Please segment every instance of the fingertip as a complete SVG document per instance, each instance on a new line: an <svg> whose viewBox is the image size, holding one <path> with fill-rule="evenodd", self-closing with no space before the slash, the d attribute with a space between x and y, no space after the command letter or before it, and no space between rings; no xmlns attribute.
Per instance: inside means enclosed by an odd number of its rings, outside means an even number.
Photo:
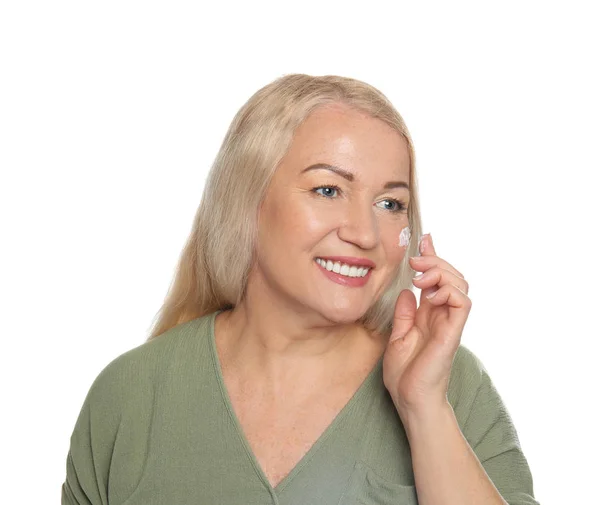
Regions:
<svg viewBox="0 0 600 505"><path fill-rule="evenodd" d="M435 248L433 242L431 234L427 234L429 235L428 239L428 243L432 254L436 254Z"/></svg>
<svg viewBox="0 0 600 505"><path fill-rule="evenodd" d="M431 233L427 233L422 236L419 245L419 250L421 255L425 254L434 255L436 254L431 235Z"/></svg>
<svg viewBox="0 0 600 505"><path fill-rule="evenodd" d="M419 240L418 247L419 252L422 256L426 251L426 244L427 240L426 238L428 234L422 234Z"/></svg>

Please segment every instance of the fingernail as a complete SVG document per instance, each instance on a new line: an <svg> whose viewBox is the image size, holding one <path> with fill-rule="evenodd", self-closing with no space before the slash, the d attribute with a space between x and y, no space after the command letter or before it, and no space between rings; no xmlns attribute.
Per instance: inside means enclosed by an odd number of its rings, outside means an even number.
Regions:
<svg viewBox="0 0 600 505"><path fill-rule="evenodd" d="M427 299L431 299L432 298L437 294L439 290L437 290L427 295L426 296Z"/></svg>
<svg viewBox="0 0 600 505"><path fill-rule="evenodd" d="M419 241L419 251L422 255L424 253L425 245L424 243L428 234L423 234L425 235L422 235Z"/></svg>

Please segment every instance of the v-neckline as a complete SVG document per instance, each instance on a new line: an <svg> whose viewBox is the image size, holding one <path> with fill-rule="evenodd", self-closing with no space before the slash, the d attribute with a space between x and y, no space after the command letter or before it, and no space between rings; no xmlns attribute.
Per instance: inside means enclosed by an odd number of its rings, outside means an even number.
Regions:
<svg viewBox="0 0 600 505"><path fill-rule="evenodd" d="M211 355L218 384L229 415L235 426L235 429L258 476L271 493L280 494L318 451L331 435L353 407L369 390L369 386L374 380L382 366L383 354L378 360L356 391L321 434L305 454L279 483L273 487L259 463L242 428L241 424L235 411L225 384L216 346L215 327L216 316L224 310L220 308L210 316L210 341Z"/></svg>

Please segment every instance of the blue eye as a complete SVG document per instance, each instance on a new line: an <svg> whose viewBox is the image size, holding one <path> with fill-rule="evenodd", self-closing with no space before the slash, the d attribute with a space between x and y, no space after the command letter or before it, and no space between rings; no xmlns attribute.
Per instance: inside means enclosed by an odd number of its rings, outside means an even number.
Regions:
<svg viewBox="0 0 600 505"><path fill-rule="evenodd" d="M320 186L312 189L312 191L326 198L331 198L332 194L332 190L336 192L340 190L339 186L333 185L327 186ZM391 211L389 212L396 213L405 212L407 209L407 205L400 201L395 199L387 199L383 201L395 203L396 207L395 209L386 208ZM329 194L324 194L317 192L320 190L329 190Z"/></svg>
<svg viewBox="0 0 600 505"><path fill-rule="evenodd" d="M396 209L387 209L394 213L401 212L407 210L407 206L405 204L398 200L394 199L387 199L383 201L391 202L397 206Z"/></svg>
<svg viewBox="0 0 600 505"><path fill-rule="evenodd" d="M322 194L317 192L318 190L323 189L327 189L337 191L339 191L340 188L337 186L320 186L322 187L313 188L313 191L323 196L331 196L329 195L322 195Z"/></svg>

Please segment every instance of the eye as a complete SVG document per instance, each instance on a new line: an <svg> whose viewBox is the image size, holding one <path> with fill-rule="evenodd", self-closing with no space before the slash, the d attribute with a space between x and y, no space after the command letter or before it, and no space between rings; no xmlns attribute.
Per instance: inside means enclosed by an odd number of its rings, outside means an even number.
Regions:
<svg viewBox="0 0 600 505"><path fill-rule="evenodd" d="M341 189L337 186L334 185L330 186L322 186L314 188L313 189L312 191L316 192L316 193L321 195L327 197L331 196L332 191L338 191ZM318 193L318 190L330 190L328 194L324 194Z"/></svg>
<svg viewBox="0 0 600 505"><path fill-rule="evenodd" d="M403 212L407 210L407 205L400 201L395 199L387 199L383 201L386 202L390 202L396 206L396 207L391 209L388 207L387 209L391 211L392 213L396 213Z"/></svg>
<svg viewBox="0 0 600 505"><path fill-rule="evenodd" d="M340 191L339 186L333 185L327 186L321 186L313 188L312 191L326 198L331 198L334 192ZM386 210L388 210L392 213L399 213L407 211L407 205L400 201L395 199L387 199L383 202L390 202L395 205L395 208L391 208L387 207ZM319 193L320 190L324 190L326 193Z"/></svg>

